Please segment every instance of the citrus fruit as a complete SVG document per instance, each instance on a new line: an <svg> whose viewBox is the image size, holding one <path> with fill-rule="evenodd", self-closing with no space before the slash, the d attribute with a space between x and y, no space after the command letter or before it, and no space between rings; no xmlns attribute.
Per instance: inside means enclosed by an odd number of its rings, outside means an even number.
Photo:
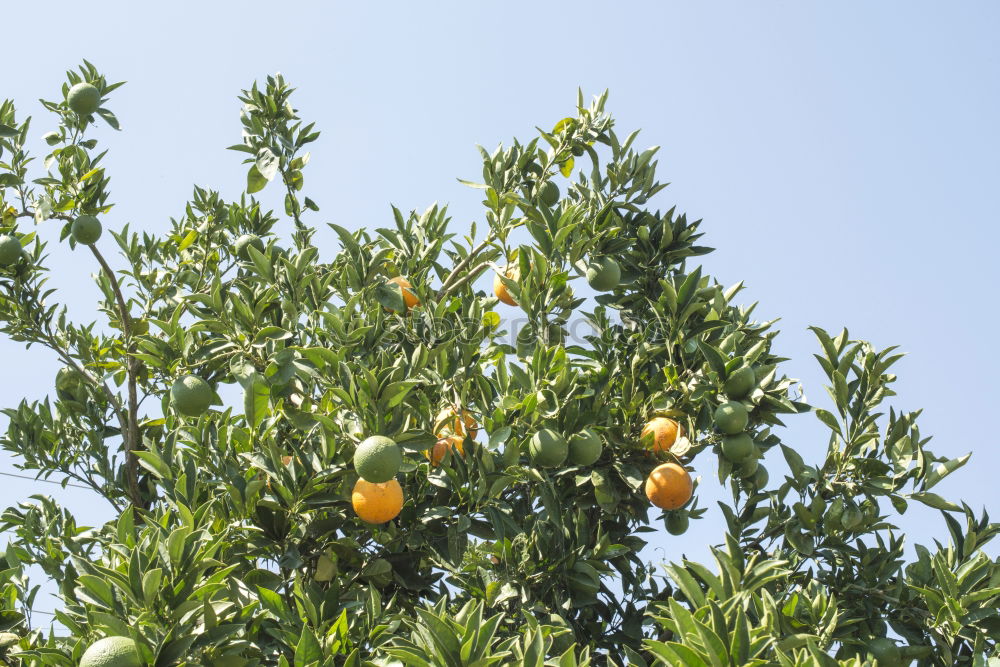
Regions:
<svg viewBox="0 0 1000 667"><path fill-rule="evenodd" d="M728 435L723 437L722 446L722 452L726 459L735 464L741 463L753 455L755 450L753 439L747 433L741 433L734 435Z"/></svg>
<svg viewBox="0 0 1000 667"><path fill-rule="evenodd" d="M568 462L573 465L584 466L589 466L593 464L600 458L603 447L602 441L599 435L593 430L589 428L585 428L569 438L568 445Z"/></svg>
<svg viewBox="0 0 1000 667"><path fill-rule="evenodd" d="M645 483L645 491L650 502L661 509L670 510L678 509L688 502L693 492L693 483L689 473L677 463L669 462L656 467L649 475Z"/></svg>
<svg viewBox="0 0 1000 667"><path fill-rule="evenodd" d="M99 220L95 216L85 214L77 217L72 224L71 231L73 237L76 242L81 244L88 245L95 243L102 236L102 226Z"/></svg>
<svg viewBox="0 0 1000 667"><path fill-rule="evenodd" d="M385 436L375 435L366 439L359 444L355 451L353 460L356 471L362 479L372 483L382 483L394 478L402 463L402 453L396 442Z"/></svg>
<svg viewBox="0 0 1000 667"><path fill-rule="evenodd" d="M756 376L754 370L749 366L742 366L731 373L724 383L724 390L726 395L732 399L741 399L746 397L752 391L756 384Z"/></svg>
<svg viewBox="0 0 1000 667"><path fill-rule="evenodd" d="M188 374L175 381L171 388L171 397L175 409L185 416L196 417L205 413L214 400L214 393L210 385L201 378L195 375Z"/></svg>
<svg viewBox="0 0 1000 667"><path fill-rule="evenodd" d="M620 267L617 261L610 257L605 256L592 261L588 266L586 272L587 281L590 286L597 291L606 292L614 289L620 284L621 274Z"/></svg>
<svg viewBox="0 0 1000 667"><path fill-rule="evenodd" d="M562 435L551 429L541 429L532 435L529 444L529 454L534 464L541 467L557 467L564 463L568 454L568 443Z"/></svg>
<svg viewBox="0 0 1000 667"><path fill-rule="evenodd" d="M57 390L68 391L72 391L80 387L83 382L83 378L81 374L74 369L67 367L62 367L57 372L55 384Z"/></svg>
<svg viewBox="0 0 1000 667"><path fill-rule="evenodd" d="M459 455L464 455L464 437L459 435L450 435L439 439L431 449L425 451L425 455L430 461L433 466L439 466L444 459L449 449L455 452Z"/></svg>
<svg viewBox="0 0 1000 667"><path fill-rule="evenodd" d="M67 96L67 101L70 109L78 114L83 115L91 114L97 110L100 104L101 98L100 92L93 84L82 82L76 84L69 89Z"/></svg>
<svg viewBox="0 0 1000 667"><path fill-rule="evenodd" d="M550 207L554 205L559 201L560 193L558 186L554 183L549 181L542 185L539 194L540 201L546 206Z"/></svg>
<svg viewBox="0 0 1000 667"><path fill-rule="evenodd" d="M377 524L388 522L398 515L403 505L403 493L400 484L394 479L381 483L372 483L360 478L355 485L352 492L352 505L359 518L368 523Z"/></svg>
<svg viewBox="0 0 1000 667"><path fill-rule="evenodd" d="M689 518L686 512L671 512L666 519L666 528L668 533L672 535L681 535L686 532L689 526Z"/></svg>
<svg viewBox="0 0 1000 667"><path fill-rule="evenodd" d="M412 290L412 285L408 279L402 276L397 276L387 280L387 283L398 287L402 296L405 306L407 310L416 306L421 302Z"/></svg>
<svg viewBox="0 0 1000 667"><path fill-rule="evenodd" d="M828 507L824 516L824 522L826 530L839 530L843 528L842 519L845 507L843 500L837 497Z"/></svg>
<svg viewBox="0 0 1000 667"><path fill-rule="evenodd" d="M867 647L872 656L878 660L878 667L896 667L901 664L902 656L900 648L891 640L885 637L878 637L873 639L869 642Z"/></svg>
<svg viewBox="0 0 1000 667"><path fill-rule="evenodd" d="M653 417L643 428L639 438L646 448L657 454L668 452L678 438L684 436L684 429L677 421L664 417Z"/></svg>
<svg viewBox="0 0 1000 667"><path fill-rule="evenodd" d="M79 663L80 667L141 667L141 663L136 645L131 638L119 636L114 636L101 639L94 643L84 652Z"/></svg>
<svg viewBox="0 0 1000 667"><path fill-rule="evenodd" d="M719 406L715 412L715 423L717 427L722 433L732 435L742 432L746 428L748 421L748 411L744 405L736 401L727 401Z"/></svg>
<svg viewBox="0 0 1000 667"><path fill-rule="evenodd" d="M765 488L769 479L768 473L765 467L758 465L750 481L751 485L758 490Z"/></svg>
<svg viewBox="0 0 1000 667"><path fill-rule="evenodd" d="M263 254L265 247L263 242L258 236L251 234L245 234L238 237L234 243L234 247L237 257L246 261L250 261L251 257L248 251L248 247L252 247Z"/></svg>
<svg viewBox="0 0 1000 667"><path fill-rule="evenodd" d="M749 457L740 464L737 471L738 475L741 479L749 479L756 473L759 467L759 460L755 457Z"/></svg>
<svg viewBox="0 0 1000 667"><path fill-rule="evenodd" d="M502 280L499 274L495 274L493 282L493 289L495 294L500 301L508 305L514 306L518 305L517 301L511 296L508 286ZM504 276L509 279L516 282L520 276L520 268L516 265L509 265L504 270Z"/></svg>
<svg viewBox="0 0 1000 667"><path fill-rule="evenodd" d="M22 252L22 247L19 239L11 234L0 235L0 265L7 266L15 263L20 259Z"/></svg>
<svg viewBox="0 0 1000 667"><path fill-rule="evenodd" d="M472 440L478 433L478 424L472 413L464 409L460 410L454 407L447 407L440 411L435 419L434 434L440 438L451 435L465 436L467 433Z"/></svg>

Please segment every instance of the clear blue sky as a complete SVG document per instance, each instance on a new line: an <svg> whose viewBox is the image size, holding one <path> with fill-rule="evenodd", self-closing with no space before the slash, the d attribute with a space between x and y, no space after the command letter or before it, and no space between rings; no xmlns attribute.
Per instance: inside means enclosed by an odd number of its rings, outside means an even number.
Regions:
<svg viewBox="0 0 1000 667"><path fill-rule="evenodd" d="M1000 369L993 347L999 233L996 197L1000 169L1000 5L992 2L715 2L542 3L511 0L496 2L99 3L84 9L77 3L11 3L4 8L4 62L0 92L35 117L36 149L50 124L36 99L57 97L64 70L87 57L113 81L128 80L111 101L125 132L102 129L116 208L106 221L160 231L181 209L195 182L236 198L245 180L239 154L223 150L240 139L236 93L255 79L279 70L300 89L293 101L323 132L306 173L306 189L322 208L314 223L332 221L351 228L388 224L390 202L407 209L448 202L459 229L481 217L478 194L455 181L480 175L476 142L490 147L572 113L578 85L589 96L608 87L620 130L643 128L639 145L661 145L660 179L673 183L658 200L704 220L705 243L718 248L703 264L726 285L745 280L763 318L782 317L777 349L792 359L786 371L804 381L809 399L825 404L809 324L850 331L881 346L898 344L909 354L899 365L897 408L925 408L921 426L936 451L953 457L972 450L972 463L937 488L1000 515L995 479L1000 460L994 428ZM50 392L57 365L48 353L2 341L10 381L0 385L0 406ZM97 291L86 278L95 269L87 256L53 245L54 282L78 319L89 319ZM101 521L108 511L84 492L4 479L0 506L51 491L72 506L82 524ZM706 554L703 545L721 540L717 511L682 538L656 538L667 558ZM826 448L825 436L808 416L796 419L783 437L810 461ZM918 542L947 533L934 512L908 514L903 523ZM703 456L703 499L714 497L715 470ZM264 190L264 198L280 209L275 191Z"/></svg>

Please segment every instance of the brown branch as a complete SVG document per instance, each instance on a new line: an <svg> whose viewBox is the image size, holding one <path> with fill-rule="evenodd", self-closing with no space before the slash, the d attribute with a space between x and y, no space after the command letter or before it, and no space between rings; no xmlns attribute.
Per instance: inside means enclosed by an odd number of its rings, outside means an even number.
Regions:
<svg viewBox="0 0 1000 667"><path fill-rule="evenodd" d="M138 423L137 368L138 362L131 354L132 349L126 349L128 357L126 362L128 402L127 424L123 436L127 457L126 461L129 495L132 505L145 508L138 485L139 469L138 460L135 454L140 448ZM117 302L125 340L130 343L132 331L132 322L127 303L121 290L120 284L114 272L94 244L88 245L108 279Z"/></svg>

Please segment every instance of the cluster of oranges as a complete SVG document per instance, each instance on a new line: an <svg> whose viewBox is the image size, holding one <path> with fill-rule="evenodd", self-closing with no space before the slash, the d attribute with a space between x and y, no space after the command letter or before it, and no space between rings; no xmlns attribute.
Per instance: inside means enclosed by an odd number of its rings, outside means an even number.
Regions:
<svg viewBox="0 0 1000 667"><path fill-rule="evenodd" d="M402 463L402 454L397 444L385 436L371 436L358 445L354 457L354 466L360 477L352 490L352 504L357 515L366 522L376 524L388 522L398 516L404 503L402 487L395 477ZM463 456L465 436L474 439L478 433L478 424L473 415L465 409L445 408L435 419L434 431L438 439L432 447L424 452L433 467L440 465L450 451Z"/></svg>
<svg viewBox="0 0 1000 667"><path fill-rule="evenodd" d="M356 513L364 521L377 524L393 520L401 510L404 500L402 489L395 477L401 458L394 442L381 436L373 436L359 445L354 464L360 475L352 493L352 503ZM464 409L450 407L444 409L435 419L434 430L437 441L425 454L432 466L439 466L450 452L464 457L465 438L476 439L479 426L474 416ZM644 487L646 495L652 504L664 510L675 510L684 506L693 495L693 482L687 470L675 461L658 465L647 477ZM573 445L597 439L597 447L587 447L593 451L584 457L592 464L600 454L600 441L588 429L570 439L569 444L558 434L545 429L532 437L530 449L534 462L551 466L542 459L559 448L559 462L565 461ZM653 417L642 429L640 440L652 455L666 455L683 433L683 428L676 420L666 417ZM521 277L517 264L511 264L494 276L493 286L494 294L501 302L513 306L518 305L504 279L515 282ZM397 287L407 310L420 304L407 277L398 276L388 280L387 284ZM570 456L571 463L582 463L583 459L576 461Z"/></svg>

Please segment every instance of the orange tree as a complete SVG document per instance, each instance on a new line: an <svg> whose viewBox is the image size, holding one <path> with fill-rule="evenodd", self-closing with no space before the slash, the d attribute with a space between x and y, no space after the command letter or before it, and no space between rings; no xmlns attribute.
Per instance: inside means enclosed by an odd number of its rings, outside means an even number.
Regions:
<svg viewBox="0 0 1000 667"><path fill-rule="evenodd" d="M698 267L700 224L679 213L647 208L664 186L656 180L655 149L635 150L636 134L616 134L602 95L533 140L482 152L483 222L456 235L444 207L406 214L394 208L382 228L351 230L332 225L340 248L318 248L308 221L320 208L305 192L306 147L319 133L290 104L291 89L278 75L240 95L247 192L234 202L202 186L161 234L111 226L113 204L97 136L118 123L107 105L113 85L86 62L46 107L49 150L29 176L28 127L8 100L0 108L0 321L10 339L48 349L63 364L48 398L10 408L4 445L23 471L87 486L113 507L116 519L90 530L77 525L71 510L42 495L5 509L0 524L8 540L0 580L0 659L11 665L604 665L815 665L980 664L997 654L1000 567L980 549L998 530L987 517L932 493L931 487L967 460L934 457L916 426L917 413L887 408L896 353L816 329L833 407L816 410L802 401L773 347L776 332ZM731 488L712 567L695 562L650 563L642 548L658 526L678 536L705 513L695 493L698 480ZM48 243L65 243L95 261L100 323L73 324L45 285ZM949 538L906 555L893 519L915 501L942 510ZM809 462L779 438L783 418L811 411L831 433L826 457ZM30 613L39 591L29 568L59 597L54 622L44 627ZM284 210L268 211L253 195L266 188L282 190ZM789 473L769 475L764 465L781 458Z"/></svg>

